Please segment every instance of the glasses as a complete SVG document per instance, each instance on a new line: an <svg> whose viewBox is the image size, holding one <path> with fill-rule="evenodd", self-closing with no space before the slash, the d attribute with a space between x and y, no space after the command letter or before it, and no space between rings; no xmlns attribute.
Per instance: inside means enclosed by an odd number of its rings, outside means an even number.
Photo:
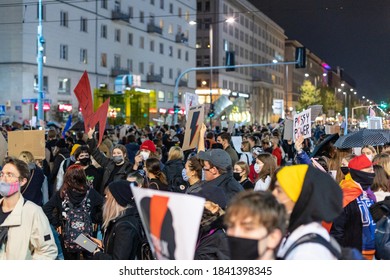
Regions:
<svg viewBox="0 0 390 280"><path fill-rule="evenodd" d="M0 178L11 179L20 178L14 174L9 172L5 173L1 171L0 172Z"/></svg>

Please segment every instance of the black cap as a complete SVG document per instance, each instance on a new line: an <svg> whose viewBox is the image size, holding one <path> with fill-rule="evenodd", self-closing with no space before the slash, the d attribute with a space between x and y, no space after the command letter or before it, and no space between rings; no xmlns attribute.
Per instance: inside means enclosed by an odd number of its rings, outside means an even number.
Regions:
<svg viewBox="0 0 390 280"><path fill-rule="evenodd" d="M130 204L134 203L133 195L131 189L131 182L124 180L117 180L119 181L114 181L109 184L108 187L110 191L117 203L124 207L125 207Z"/></svg>
<svg viewBox="0 0 390 280"><path fill-rule="evenodd" d="M57 141L55 146L59 147L57 148L62 148L66 147L66 143L64 139L62 138L58 140Z"/></svg>
<svg viewBox="0 0 390 280"><path fill-rule="evenodd" d="M205 152L201 150L198 154L198 158L202 160L208 161L218 168L226 169L230 166L232 166L232 161L230 155L225 151L221 149L211 149Z"/></svg>

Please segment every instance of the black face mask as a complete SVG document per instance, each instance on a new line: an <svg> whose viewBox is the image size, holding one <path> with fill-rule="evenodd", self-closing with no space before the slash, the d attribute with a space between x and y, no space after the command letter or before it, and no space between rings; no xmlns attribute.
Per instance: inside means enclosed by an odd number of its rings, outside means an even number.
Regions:
<svg viewBox="0 0 390 280"><path fill-rule="evenodd" d="M349 172L349 168L347 167L340 167L341 171L344 175L347 175Z"/></svg>
<svg viewBox="0 0 390 280"><path fill-rule="evenodd" d="M242 177L240 174L240 172L234 172L233 175L234 179L238 181L239 183L241 181Z"/></svg>
<svg viewBox="0 0 390 280"><path fill-rule="evenodd" d="M227 236L229 246L230 250L230 256L232 260L255 260L259 258L258 248L258 244L259 240L254 239L240 238L231 236Z"/></svg>
<svg viewBox="0 0 390 280"><path fill-rule="evenodd" d="M360 184L364 190L371 186L373 184L374 176L375 178L375 173L371 173L358 170L350 169L350 172L352 179Z"/></svg>
<svg viewBox="0 0 390 280"><path fill-rule="evenodd" d="M81 158L83 159L79 159L80 164L84 166L85 166L89 165L91 161L90 158Z"/></svg>

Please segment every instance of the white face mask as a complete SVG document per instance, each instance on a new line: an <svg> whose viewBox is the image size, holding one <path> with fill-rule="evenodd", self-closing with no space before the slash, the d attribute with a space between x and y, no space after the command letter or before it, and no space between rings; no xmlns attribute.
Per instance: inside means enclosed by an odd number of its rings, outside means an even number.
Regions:
<svg viewBox="0 0 390 280"><path fill-rule="evenodd" d="M182 171L182 176L183 180L187 182L189 180L189 176L188 178L187 174L185 167Z"/></svg>
<svg viewBox="0 0 390 280"><path fill-rule="evenodd" d="M257 163L255 163L254 166L254 170L258 175L260 173L261 169L260 165Z"/></svg>
<svg viewBox="0 0 390 280"><path fill-rule="evenodd" d="M140 154L145 162L149 157L150 153L150 152L149 152L144 151L140 152Z"/></svg>
<svg viewBox="0 0 390 280"><path fill-rule="evenodd" d="M373 157L372 153L371 155L366 155L367 158L371 161L372 161Z"/></svg>

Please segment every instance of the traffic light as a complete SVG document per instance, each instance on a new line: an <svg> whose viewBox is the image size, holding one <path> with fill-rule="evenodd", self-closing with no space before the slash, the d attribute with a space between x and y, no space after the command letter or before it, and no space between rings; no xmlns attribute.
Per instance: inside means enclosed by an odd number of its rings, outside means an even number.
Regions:
<svg viewBox="0 0 390 280"><path fill-rule="evenodd" d="M381 101L380 106L382 109L387 109L388 105L388 104L383 101Z"/></svg>
<svg viewBox="0 0 390 280"><path fill-rule="evenodd" d="M208 115L209 118L213 118L215 114L214 108L214 104L211 104L210 109Z"/></svg>
<svg viewBox="0 0 390 280"><path fill-rule="evenodd" d="M235 66L235 52L231 51L226 51L226 55L225 66ZM226 68L226 70L227 72L231 71L235 71L235 68L234 68L228 67L230 68Z"/></svg>
<svg viewBox="0 0 390 280"><path fill-rule="evenodd" d="M180 106L176 105L174 105L173 110L174 108L174 113L177 114L178 114L180 110Z"/></svg>
<svg viewBox="0 0 390 280"><path fill-rule="evenodd" d="M295 60L297 63L296 65L295 63L295 68L306 68L306 48L304 47L297 47L296 49L295 56Z"/></svg>

